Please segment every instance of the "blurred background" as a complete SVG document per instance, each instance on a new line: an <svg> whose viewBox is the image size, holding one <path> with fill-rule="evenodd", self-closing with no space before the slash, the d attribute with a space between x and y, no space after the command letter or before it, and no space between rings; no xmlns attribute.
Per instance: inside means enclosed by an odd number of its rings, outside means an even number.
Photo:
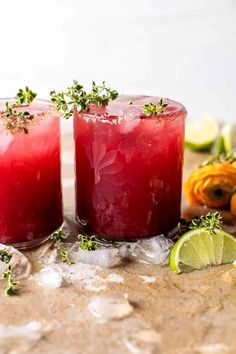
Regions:
<svg viewBox="0 0 236 354"><path fill-rule="evenodd" d="M44 0L38 1L24 0L1 1L0 10L1 16L0 25L1 41L0 96L5 97L15 95L19 88L28 85L43 98L47 98L51 89L62 89L69 86L74 78L88 86L92 80L99 81L104 80L121 93L160 95L178 100L185 104L190 116L210 114L223 121L236 121L236 114L234 105L236 89L236 0L230 0L109 0ZM70 123L63 122L64 129L69 129Z"/></svg>

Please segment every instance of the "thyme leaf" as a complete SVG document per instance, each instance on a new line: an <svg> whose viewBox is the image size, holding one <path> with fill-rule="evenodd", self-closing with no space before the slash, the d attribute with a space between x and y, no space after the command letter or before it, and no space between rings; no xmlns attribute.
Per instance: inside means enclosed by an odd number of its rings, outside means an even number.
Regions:
<svg viewBox="0 0 236 354"><path fill-rule="evenodd" d="M191 222L189 226L189 229L193 229L204 228L210 232L211 234L215 234L215 230L217 229L221 229L222 227L222 218L219 212L209 212L205 215L203 215L198 218L194 218Z"/></svg>
<svg viewBox="0 0 236 354"><path fill-rule="evenodd" d="M160 113L164 113L165 109L168 105L168 103L164 102L163 99L160 99L159 103L156 104L151 102L149 103L144 104L143 108L144 114L147 116L151 116Z"/></svg>

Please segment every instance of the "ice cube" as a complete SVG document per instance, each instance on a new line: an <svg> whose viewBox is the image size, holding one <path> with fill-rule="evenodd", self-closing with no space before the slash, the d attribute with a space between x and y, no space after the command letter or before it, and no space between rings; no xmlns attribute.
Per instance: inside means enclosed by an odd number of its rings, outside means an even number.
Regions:
<svg viewBox="0 0 236 354"><path fill-rule="evenodd" d="M34 276L34 281L35 279L37 283L42 286L47 286L51 288L60 288L62 284L63 279L62 274L54 269L50 266L48 266L44 268Z"/></svg>
<svg viewBox="0 0 236 354"><path fill-rule="evenodd" d="M174 243L163 235L158 235L158 236L146 239L142 239L136 242L135 246L132 251L132 255L136 257L141 260L147 261L148 263L152 263L157 265L162 264L166 262L171 249Z"/></svg>
<svg viewBox="0 0 236 354"><path fill-rule="evenodd" d="M99 246L96 250L92 251L85 251L80 249L78 244L71 247L70 253L71 257L74 262L80 262L88 264L97 265L103 267L111 268L121 264L123 259L129 255L129 250L127 245L125 244L116 247L108 245L104 246Z"/></svg>
<svg viewBox="0 0 236 354"><path fill-rule="evenodd" d="M24 255L19 251L13 247L11 246L7 246L3 244L0 244L0 250L6 250L12 257L9 263L9 265L11 265L14 277L18 279L23 279L28 277L31 272L31 265L29 261L25 255ZM6 270L6 264L0 261L0 269Z"/></svg>
<svg viewBox="0 0 236 354"><path fill-rule="evenodd" d="M131 353L138 354L155 354L159 353L159 346L161 339L161 337L159 333L152 329L141 329L130 334L124 341L125 344Z"/></svg>
<svg viewBox="0 0 236 354"><path fill-rule="evenodd" d="M97 297L90 303L88 307L91 313L101 322L106 322L110 320L119 320L126 317L130 315L133 310L133 306L130 304L128 300L124 294L117 294L113 296L112 295L108 296L101 296Z"/></svg>

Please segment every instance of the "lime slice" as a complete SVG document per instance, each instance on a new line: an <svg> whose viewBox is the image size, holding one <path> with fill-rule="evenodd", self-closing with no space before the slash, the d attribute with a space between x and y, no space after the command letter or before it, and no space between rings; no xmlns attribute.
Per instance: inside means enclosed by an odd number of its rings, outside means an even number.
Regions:
<svg viewBox="0 0 236 354"><path fill-rule="evenodd" d="M219 126L217 122L213 117L209 116L205 116L205 117L201 119L197 119L187 120L186 124L185 137L185 146L193 150L198 151L206 151L210 149L215 142L217 138L219 131Z"/></svg>
<svg viewBox="0 0 236 354"><path fill-rule="evenodd" d="M219 154L224 153L230 152L233 148L233 129L231 124L225 124L222 128L219 136L217 140L215 149L215 153Z"/></svg>
<svg viewBox="0 0 236 354"><path fill-rule="evenodd" d="M171 270L177 273L186 272L198 269L202 269L211 265L217 265L229 263L236 261L236 237L233 236L221 230L217 230L215 234L210 234L205 228L199 228L188 232L181 236L172 249L170 255L170 266Z"/></svg>

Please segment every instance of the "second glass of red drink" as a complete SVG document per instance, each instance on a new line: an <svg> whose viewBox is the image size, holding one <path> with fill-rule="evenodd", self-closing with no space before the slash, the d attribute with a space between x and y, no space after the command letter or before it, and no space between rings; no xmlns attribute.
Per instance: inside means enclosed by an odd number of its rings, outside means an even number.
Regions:
<svg viewBox="0 0 236 354"><path fill-rule="evenodd" d="M148 97L144 96L134 97L120 96L103 108L92 104L88 112L74 111L74 128L76 175L76 215L79 223L88 234L94 234L98 237L114 240L126 240L152 236L168 232L177 225L180 217L182 173L184 142L184 130L186 114L186 110L180 103L167 99L161 100L157 97ZM157 105L161 102L165 102L165 109L150 115L144 114L144 106L148 104Z"/></svg>

